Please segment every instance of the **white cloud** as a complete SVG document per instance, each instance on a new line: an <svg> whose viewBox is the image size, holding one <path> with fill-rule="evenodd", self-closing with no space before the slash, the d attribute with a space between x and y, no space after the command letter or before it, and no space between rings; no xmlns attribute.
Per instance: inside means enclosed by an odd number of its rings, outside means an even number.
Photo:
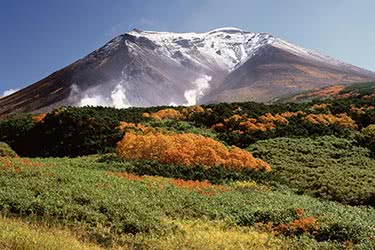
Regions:
<svg viewBox="0 0 375 250"><path fill-rule="evenodd" d="M3 96L0 96L1 97L5 97L10 95L18 91L20 89L7 89L9 90L5 90L2 95Z"/></svg>

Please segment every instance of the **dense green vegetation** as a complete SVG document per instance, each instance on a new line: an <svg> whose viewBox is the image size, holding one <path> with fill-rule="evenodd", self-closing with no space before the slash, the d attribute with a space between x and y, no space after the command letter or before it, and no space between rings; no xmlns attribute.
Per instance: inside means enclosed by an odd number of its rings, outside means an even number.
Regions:
<svg viewBox="0 0 375 250"><path fill-rule="evenodd" d="M316 100L310 103L266 104L251 103L216 104L189 110L183 107L130 108L125 110L86 106L85 108L61 108L47 114L18 114L0 118L0 249L177 249L177 245L185 249L375 249L375 100L371 98L348 98L339 100ZM122 141L122 150L128 145L122 138L133 138L138 149L158 147L159 152L167 148L170 152L163 157L171 157L162 161L148 152L127 151L128 154L120 154L118 141ZM272 172L263 171L255 167L259 162L252 155L270 165ZM180 141L192 148L188 152L173 147L170 144L180 145ZM205 159L202 165L187 163L187 159ZM148 157L130 159L132 152ZM67 245L55 238L66 239ZM232 144L248 151L230 147ZM230 149L234 152L228 160ZM207 163L207 158L212 157L212 162ZM151 144L158 138L158 145ZM200 154L204 147L206 153Z"/></svg>
<svg viewBox="0 0 375 250"><path fill-rule="evenodd" d="M338 201L342 203L354 205L366 205L375 206L375 160L369 157L369 150L356 146L354 141L330 136L323 136L325 137L295 139L291 138L282 138L260 141L248 148L254 155L268 162L273 168L273 172L274 178L283 180L291 186L299 189L299 192L311 194L325 199Z"/></svg>
<svg viewBox="0 0 375 250"><path fill-rule="evenodd" d="M279 232L295 238L302 233L316 243L332 241L331 246L343 245L347 241L369 247L373 244L368 237L375 237L372 226L375 222L375 209L356 208L318 200L307 196L295 194L286 188L272 188L260 185L250 185L250 189L243 185L212 186L204 187L204 193L195 188L199 183L185 185L174 184L167 179L156 177L119 176L107 170L108 164L98 163L96 157L71 159L38 159L27 161L20 159L11 159L12 167L6 169L0 177L0 207L3 213L21 216L27 218L42 219L65 226L83 228L87 238L95 239L97 243L107 246L115 244L128 244L124 242L116 242L122 234L148 234L164 235L176 226L173 221L183 219L204 219L224 221L228 226L263 227L260 225L272 225L273 230L280 230L277 226L290 223L304 217L314 217L314 223L298 230L291 229Z"/></svg>

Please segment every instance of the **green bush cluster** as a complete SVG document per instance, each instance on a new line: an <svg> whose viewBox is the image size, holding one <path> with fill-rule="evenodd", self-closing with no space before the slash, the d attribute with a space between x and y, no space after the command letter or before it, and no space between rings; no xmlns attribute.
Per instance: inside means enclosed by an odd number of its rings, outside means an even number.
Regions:
<svg viewBox="0 0 375 250"><path fill-rule="evenodd" d="M223 184L235 181L241 181L257 179L263 183L277 183L273 180L273 176L268 173L261 171L255 171L251 169L245 169L241 171L220 167L211 167L209 168L202 166L187 167L182 165L173 165L165 164L155 161L144 160L138 161L129 161L123 160L113 154L108 154L99 158L96 162L101 163L101 168L116 172L123 171L139 175L161 176L171 178L175 178L187 180L197 180L202 181L207 180L214 184Z"/></svg>
<svg viewBox="0 0 375 250"><path fill-rule="evenodd" d="M311 195L352 205L366 205L375 206L375 160L369 157L369 150L361 147L355 146L356 141L330 136L312 138L279 138L268 140L258 142L248 148L255 156L269 163L273 170L271 174L275 179L279 179L291 186L299 189L301 193L307 193Z"/></svg>
<svg viewBox="0 0 375 250"><path fill-rule="evenodd" d="M13 157L17 156L17 155L8 144L1 142L0 143L0 157L7 157L5 156Z"/></svg>

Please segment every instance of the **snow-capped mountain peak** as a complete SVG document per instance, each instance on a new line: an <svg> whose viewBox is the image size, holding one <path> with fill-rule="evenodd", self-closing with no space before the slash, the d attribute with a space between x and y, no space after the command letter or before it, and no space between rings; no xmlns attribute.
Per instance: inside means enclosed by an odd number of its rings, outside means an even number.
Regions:
<svg viewBox="0 0 375 250"><path fill-rule="evenodd" d="M262 46L273 43L275 38L271 35L266 33L257 33L247 32L237 28L231 27L225 27L202 33L180 33L166 32L144 31L137 29L133 30L127 34L137 37L147 38L157 46L161 53L164 53L176 60L183 60L184 63L188 60L194 62L200 62L201 58L205 58L209 63L215 64L221 68L230 71L245 61L257 51Z"/></svg>

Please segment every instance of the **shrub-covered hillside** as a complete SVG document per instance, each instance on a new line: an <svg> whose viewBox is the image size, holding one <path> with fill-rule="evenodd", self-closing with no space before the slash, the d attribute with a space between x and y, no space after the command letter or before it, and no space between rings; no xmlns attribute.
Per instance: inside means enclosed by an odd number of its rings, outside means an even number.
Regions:
<svg viewBox="0 0 375 250"><path fill-rule="evenodd" d="M136 108L121 110L99 107L61 108L47 114L17 114L0 118L0 226L0 248L8 249L245 249L375 249L375 99L346 99L270 105L251 103L222 104L192 107L170 107Z"/></svg>
<svg viewBox="0 0 375 250"><path fill-rule="evenodd" d="M280 137L306 137L328 135L334 135L347 138L359 135L357 141L365 146L372 148L368 140L361 140L359 131L375 123L375 99L350 99L319 101L297 104L293 103L268 105L250 102L246 103L219 104L188 108L180 107L170 108L166 107L118 109L99 107L76 108L72 107L58 109L48 114L18 114L0 118L0 141L7 143L21 156L41 157L54 156L76 156L107 152L113 152L117 142L121 140L125 132L120 126L121 122L158 128L178 133L192 133L207 136L218 140L230 146L234 145L244 149L259 140Z"/></svg>

